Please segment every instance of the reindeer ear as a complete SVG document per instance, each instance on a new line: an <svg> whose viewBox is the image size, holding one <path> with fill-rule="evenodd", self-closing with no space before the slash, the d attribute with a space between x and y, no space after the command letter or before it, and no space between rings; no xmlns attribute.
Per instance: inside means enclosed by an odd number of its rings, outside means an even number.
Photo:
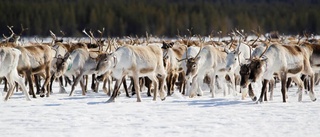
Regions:
<svg viewBox="0 0 320 137"><path fill-rule="evenodd" d="M163 59L168 59L170 57L167 55L163 57L165 58Z"/></svg>
<svg viewBox="0 0 320 137"><path fill-rule="evenodd" d="M197 56L199 57L195 58L195 61L199 61L201 56Z"/></svg>
<svg viewBox="0 0 320 137"><path fill-rule="evenodd" d="M224 47L224 52L228 53L227 54L231 53L231 51L229 49L225 48Z"/></svg>
<svg viewBox="0 0 320 137"><path fill-rule="evenodd" d="M115 68L117 64L117 57L114 55L112 56L114 61L114 65L113 68Z"/></svg>
<svg viewBox="0 0 320 137"><path fill-rule="evenodd" d="M268 58L266 56L262 56L260 59L263 61L266 61Z"/></svg>
<svg viewBox="0 0 320 137"><path fill-rule="evenodd" d="M70 53L68 52L67 52L64 57L64 59L66 59L70 57Z"/></svg>
<svg viewBox="0 0 320 137"><path fill-rule="evenodd" d="M162 49L166 49L166 44L163 40L162 45L161 49L162 47Z"/></svg>
<svg viewBox="0 0 320 137"><path fill-rule="evenodd" d="M174 43L175 42L172 42L169 44L171 48L173 47Z"/></svg>

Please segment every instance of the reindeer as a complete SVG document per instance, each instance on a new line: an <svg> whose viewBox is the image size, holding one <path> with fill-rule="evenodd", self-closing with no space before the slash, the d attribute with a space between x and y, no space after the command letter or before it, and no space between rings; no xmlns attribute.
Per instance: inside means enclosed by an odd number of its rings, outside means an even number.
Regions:
<svg viewBox="0 0 320 137"><path fill-rule="evenodd" d="M57 65L55 64L61 64L66 54L71 51L71 45L73 44L62 43L63 41L63 39L58 39L54 33L50 30L50 34L52 38L51 48L52 50L53 55L53 59L51 63L51 73L52 73L50 89L52 89L53 80L56 79L55 74L54 74L57 70ZM62 78L63 77L59 77L59 87L60 85L59 93L66 93L66 91L63 85Z"/></svg>
<svg viewBox="0 0 320 137"><path fill-rule="evenodd" d="M86 75L95 73L96 59L98 55L97 53L90 53L87 47L84 43L77 43L78 48L74 49L71 53L66 53L64 57L59 59L56 64L56 68L55 77L59 77L63 75L64 75L70 78L71 77L75 76L75 79L73 85L72 83L72 88L70 93L69 96L72 96L76 86L80 81L80 83L82 90L82 94L85 96L86 92L83 81L83 76Z"/></svg>
<svg viewBox="0 0 320 137"><path fill-rule="evenodd" d="M263 102L262 97L265 96L266 90L267 85L271 79L273 79L274 74L280 75L281 83L281 90L283 102L286 102L286 93L287 87L286 89L287 78L290 77L298 84L299 88L299 94L298 101L302 101L302 95L304 88L303 82L300 78L300 75L303 74L310 76L312 85L313 85L313 81L314 73L311 67L309 59L310 59L310 52L298 46L289 46L278 44L272 44L268 45L268 42L263 44L267 46L260 56L251 58L248 64L244 65L247 66L241 68L246 68L247 73L245 75L241 75L241 80L246 80L241 83L241 87L246 87L251 82L255 82L259 80L259 79L263 79L263 84L260 96L258 102ZM309 94L312 101L316 100L312 87ZM262 49L259 48L255 50Z"/></svg>
<svg viewBox="0 0 320 137"><path fill-rule="evenodd" d="M141 102L140 90L139 83L139 77L144 77L146 76L151 79L155 87L153 99L155 102L156 100L158 89L158 85L160 82L160 97L163 101L165 99L164 88L164 81L167 75L164 68L162 58L163 54L161 48L158 46L153 45L143 46L138 46L124 45L126 46L119 47L116 51L112 53L106 54L105 58L100 58L99 62L96 69L99 73L103 73L110 70L112 72L111 74L116 80L116 86L120 83L126 75L127 75L133 78L135 88L137 96L137 102ZM107 102L114 102L117 95L118 95L117 90L114 90L112 95ZM159 78L159 83L158 81Z"/></svg>
<svg viewBox="0 0 320 137"><path fill-rule="evenodd" d="M21 87L24 94L25 94L26 100L30 101L31 100L29 95L24 84L23 83L23 78L19 76L17 69L18 64L19 60L19 56L21 55L21 52L18 50L14 48L6 47L1 47L0 50L0 77L4 77L6 78L9 85L9 89L6 96L4 100L7 101L9 98L13 93L15 82L17 82Z"/></svg>
<svg viewBox="0 0 320 137"><path fill-rule="evenodd" d="M211 45L205 45L198 53L195 57L189 58L187 60L187 65L186 63L187 70L186 72L187 80L191 80L192 78L192 84L190 89L192 93L188 96L192 97L195 96L196 89L200 95L203 95L202 91L200 87L202 85L204 77L208 75L211 80L209 85L212 96L213 98L215 95L215 87L214 85L216 76L220 77L221 78L225 78L227 72L225 68L226 58L226 53L219 50L215 47ZM232 73L232 75L228 74L231 78L231 80L234 79ZM226 92L224 92L224 95L226 95Z"/></svg>
<svg viewBox="0 0 320 137"><path fill-rule="evenodd" d="M177 61L183 58L181 57L186 50L186 48L184 45L180 45L174 46L174 42L169 43L163 42L163 44L161 48L163 49L165 67L167 71L167 89L168 93L166 93L170 96L173 93L174 89L175 82L177 81L179 74L182 75L186 75L184 74L180 74L183 72L181 66L181 62Z"/></svg>
<svg viewBox="0 0 320 137"><path fill-rule="evenodd" d="M47 88L48 85L50 81L50 65L53 57L49 45L35 43L31 45L27 46L20 46L18 41L23 32L24 31L28 29L23 27L21 24L22 29L19 35L15 34L11 27L8 27L12 33L11 36L16 36L12 43L9 43L7 46L15 48L19 50L20 50L21 54L19 57L19 62L17 67L19 74L24 74L27 78L27 80L29 84L29 91L33 96L33 98L36 98L33 88L33 84L32 77L35 74L41 74L45 79L45 81L41 89L40 97L44 97L44 95L47 90L47 94L46 96L48 97L50 93L50 89Z"/></svg>
<svg viewBox="0 0 320 137"><path fill-rule="evenodd" d="M187 60L190 58L194 58L197 54L198 53L200 52L200 47L196 46L189 46L186 51L183 55L182 57L183 59L177 61L182 62L181 64L182 70L183 68L184 75L186 75L185 73L187 70L186 63L187 65ZM190 89L191 79L187 80L186 81L186 76L185 76L181 79L183 79L182 83L180 83L186 87L180 87L185 91L186 89L186 92L184 92L182 90L182 93L184 93L184 95L188 96L191 94L189 93ZM180 91L181 92L181 89Z"/></svg>
<svg viewBox="0 0 320 137"><path fill-rule="evenodd" d="M247 37L247 36L240 33L236 28L236 32L233 31L231 35L231 43L229 49L226 48L226 46L224 50L227 54L226 61L226 70L229 72L234 72L236 76L239 76L240 78L240 73L248 73L245 71L240 72L240 65L246 63L248 58L252 57L251 56L252 50L252 46L256 43L260 36L258 35L256 39L250 45L242 43L241 39L242 37L245 41ZM235 50L231 51L230 50L233 44L234 41L233 38L234 35L235 37L237 32L239 35L239 43L236 47ZM251 84L249 84L249 95L251 98L251 99L255 101L256 99L256 98L253 93ZM244 99L247 93L246 89L245 91L241 91L242 95L242 99ZM242 66L245 67L247 66Z"/></svg>

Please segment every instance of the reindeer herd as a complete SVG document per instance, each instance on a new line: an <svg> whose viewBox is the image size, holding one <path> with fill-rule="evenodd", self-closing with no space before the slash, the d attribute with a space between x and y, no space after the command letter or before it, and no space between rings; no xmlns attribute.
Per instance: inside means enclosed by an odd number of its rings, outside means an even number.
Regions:
<svg viewBox="0 0 320 137"><path fill-rule="evenodd" d="M252 101L262 102L267 100L267 89L270 93L269 101L273 99L273 89L276 83L280 80L283 103L288 99L286 93L290 86L296 84L298 88L298 101L302 101L302 94L308 91L311 101L316 101L314 86L319 83L320 57L320 40L306 35L302 37L292 36L262 35L254 31L255 39L249 39L247 35L237 30L232 31L229 35L232 39L214 39L210 37L197 36L181 37L169 40L151 39L147 34L145 39L134 38L112 39L103 39L103 31L98 30L101 38L95 38L93 32L82 32L90 38L90 42L79 40L72 42L65 42L62 38L58 38L54 32L49 31L53 42L31 42L23 43L19 41L24 29L22 25L22 31L18 35L8 26L11 33L8 37L3 34L4 38L0 44L0 76L4 82L5 102L17 91L22 90L27 100L31 100L30 95L35 99L37 95L49 97L52 92L52 86L53 82L59 82L59 93L68 93L71 97L80 82L82 94L86 96L89 76L92 78L91 88L94 92L98 92L100 86L110 98L107 102L114 102L120 92L121 84L126 92L126 96L130 97L129 91L137 96L137 102L141 102L141 94L143 86L148 87L147 96L153 96L154 102L159 95L161 101L174 93L177 87L184 96L194 97L203 95L202 85L207 84L213 99L218 89L223 89L223 94L242 95L242 99L246 98L248 93ZM254 95L252 84L261 83L262 87L259 99ZM127 78L131 80L130 87L126 84ZM71 91L65 89L66 85L71 85ZM103 82L103 86L98 85Z"/></svg>

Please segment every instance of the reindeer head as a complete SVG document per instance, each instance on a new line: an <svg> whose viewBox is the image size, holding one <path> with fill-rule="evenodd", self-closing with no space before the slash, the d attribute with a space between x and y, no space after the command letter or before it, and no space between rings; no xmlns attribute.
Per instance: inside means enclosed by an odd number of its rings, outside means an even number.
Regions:
<svg viewBox="0 0 320 137"><path fill-rule="evenodd" d="M250 71L249 80L253 82L255 82L262 77L263 73L264 73L265 69L263 66L265 65L267 58L263 57L261 58L256 58L252 59L249 65Z"/></svg>
<svg viewBox="0 0 320 137"><path fill-rule="evenodd" d="M186 65L187 69L186 74L188 76L193 76L197 74L198 72L198 63L200 59L200 56L197 56L193 58L188 58L187 61Z"/></svg>
<svg viewBox="0 0 320 137"><path fill-rule="evenodd" d="M240 65L239 55L242 53L238 51L240 50L229 51L231 50L225 49L226 54L227 52L226 63L226 70L229 71L230 71Z"/></svg>
<svg viewBox="0 0 320 137"><path fill-rule="evenodd" d="M111 53L104 53L100 54L97 58L97 62L96 71L98 71L98 75L102 74L108 71L114 67L116 66L117 59L116 56Z"/></svg>
<svg viewBox="0 0 320 137"><path fill-rule="evenodd" d="M161 48L164 49L172 48L174 44L174 42L167 43L163 41L163 44Z"/></svg>
<svg viewBox="0 0 320 137"><path fill-rule="evenodd" d="M251 74L251 70L249 66L249 64L240 64L240 72L239 72L241 77L240 84L241 87L246 88L249 84L249 75Z"/></svg>
<svg viewBox="0 0 320 137"><path fill-rule="evenodd" d="M248 64L241 64L240 67L240 73L241 77L240 86L243 87L247 87L250 82L255 82L260 79L263 75L265 71L266 68L264 67L267 59L264 55L263 57L258 58L254 58L250 60Z"/></svg>
<svg viewBox="0 0 320 137"><path fill-rule="evenodd" d="M71 57L70 59L70 54L69 52L65 54L63 58L60 54L56 59L56 68L55 77L59 77L63 75L66 71L70 70L72 66Z"/></svg>

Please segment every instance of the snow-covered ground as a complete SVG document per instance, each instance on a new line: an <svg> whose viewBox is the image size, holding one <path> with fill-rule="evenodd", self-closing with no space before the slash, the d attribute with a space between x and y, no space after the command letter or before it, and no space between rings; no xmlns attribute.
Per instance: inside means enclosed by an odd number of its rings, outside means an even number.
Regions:
<svg viewBox="0 0 320 137"><path fill-rule="evenodd" d="M194 98L190 98L182 96L176 92L173 96L167 97L166 101L152 101L152 97L147 97L145 90L142 94L142 103L137 103L135 97L127 98L122 93L117 99L115 103L105 103L109 97L102 92L96 93L89 91L88 95L82 97L79 85L74 96L70 97L66 94L62 94L58 93L58 87L55 83L54 92L49 98L38 98L27 101L22 93L15 93L12 98L6 102L0 101L0 137L12 136L35 137L53 137L70 136L80 137L84 136L101 137L117 136L125 137L129 136L140 137L208 137L210 136L227 137L259 136L268 137L286 136L291 137L315 137L320 135L320 101L311 102L309 96L304 93L302 102L297 102L296 87L290 88L288 93L289 99L287 103L282 103L279 85L278 83L275 92L274 100L260 104L253 103L249 97L244 100L240 100L240 96L236 97L229 95L225 97L220 91L215 98L211 98L209 90L205 90L205 96ZM320 98L320 85L315 88L317 97ZM3 85L1 85L0 90L3 91ZM66 91L71 91L69 86Z"/></svg>

